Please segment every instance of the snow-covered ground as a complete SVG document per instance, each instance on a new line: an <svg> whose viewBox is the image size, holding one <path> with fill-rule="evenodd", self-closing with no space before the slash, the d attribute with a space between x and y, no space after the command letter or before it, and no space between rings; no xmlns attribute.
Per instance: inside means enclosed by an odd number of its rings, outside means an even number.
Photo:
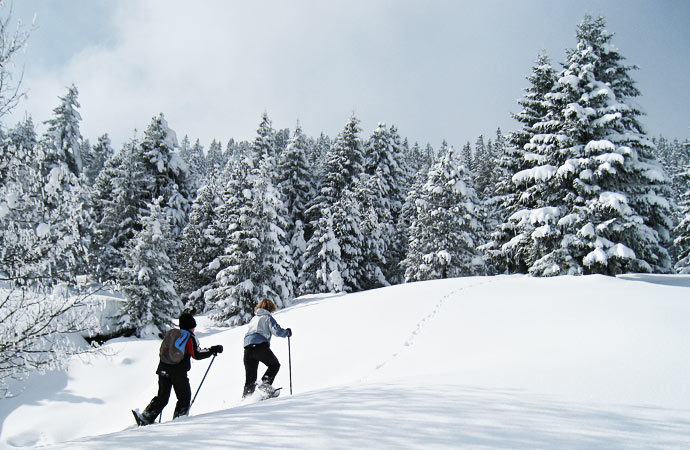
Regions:
<svg viewBox="0 0 690 450"><path fill-rule="evenodd" d="M480 447L553 448L690 447L690 276L654 276L633 275L616 278L596 276L539 279L519 276L475 277L408 284L349 295L309 296L274 315L280 324L295 332L291 340L293 395L289 395L288 340L273 337L272 348L283 365L274 385L283 387L282 397L258 403L240 403L243 382L242 347L243 329L214 328L201 316L197 332L203 347L221 343L226 350L216 358L189 416L171 422L174 397L163 413L164 423L142 428L134 428L130 408L144 408L156 391L157 340L117 339L105 345L111 355L72 360L69 371L33 377L19 396L0 401L0 447L47 446L62 448L175 448L183 446L257 448L389 448ZM194 392L211 360L193 362L190 378Z"/></svg>

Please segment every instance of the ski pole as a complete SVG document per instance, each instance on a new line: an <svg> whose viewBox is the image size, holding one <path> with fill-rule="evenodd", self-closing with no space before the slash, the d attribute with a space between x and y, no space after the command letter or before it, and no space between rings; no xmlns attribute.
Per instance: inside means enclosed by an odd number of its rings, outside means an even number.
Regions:
<svg viewBox="0 0 690 450"><path fill-rule="evenodd" d="M292 395L292 379L291 360L291 353L290 336L288 336L288 341L289 361L289 367L290 387L290 395Z"/></svg>
<svg viewBox="0 0 690 450"><path fill-rule="evenodd" d="M214 355L205 373L197 390L189 406L187 414L188 414L190 409L194 402L209 371L217 355Z"/></svg>

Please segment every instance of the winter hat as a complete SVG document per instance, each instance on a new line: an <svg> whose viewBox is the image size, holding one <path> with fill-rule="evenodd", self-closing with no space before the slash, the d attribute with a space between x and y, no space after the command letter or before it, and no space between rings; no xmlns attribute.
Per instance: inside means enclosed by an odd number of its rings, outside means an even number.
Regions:
<svg viewBox="0 0 690 450"><path fill-rule="evenodd" d="M182 329L186 330L190 330L196 327L196 322L194 318L191 313L185 312L180 315L179 320L179 328Z"/></svg>

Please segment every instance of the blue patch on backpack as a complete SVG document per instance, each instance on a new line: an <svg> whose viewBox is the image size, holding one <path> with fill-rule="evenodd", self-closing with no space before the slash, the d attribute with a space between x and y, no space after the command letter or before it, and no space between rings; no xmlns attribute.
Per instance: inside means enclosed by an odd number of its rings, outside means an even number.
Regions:
<svg viewBox="0 0 690 450"><path fill-rule="evenodd" d="M186 344L191 334L188 330L180 330L182 335L181 336L181 337L176 340L174 344L177 349L184 353Z"/></svg>

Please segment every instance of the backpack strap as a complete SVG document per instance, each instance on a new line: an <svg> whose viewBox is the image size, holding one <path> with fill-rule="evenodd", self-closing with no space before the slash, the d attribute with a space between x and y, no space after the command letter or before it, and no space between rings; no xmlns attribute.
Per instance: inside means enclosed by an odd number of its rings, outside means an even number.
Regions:
<svg viewBox="0 0 690 450"><path fill-rule="evenodd" d="M186 344L191 334L188 330L180 330L181 334L181 336L175 341L174 346L179 350L184 353Z"/></svg>

